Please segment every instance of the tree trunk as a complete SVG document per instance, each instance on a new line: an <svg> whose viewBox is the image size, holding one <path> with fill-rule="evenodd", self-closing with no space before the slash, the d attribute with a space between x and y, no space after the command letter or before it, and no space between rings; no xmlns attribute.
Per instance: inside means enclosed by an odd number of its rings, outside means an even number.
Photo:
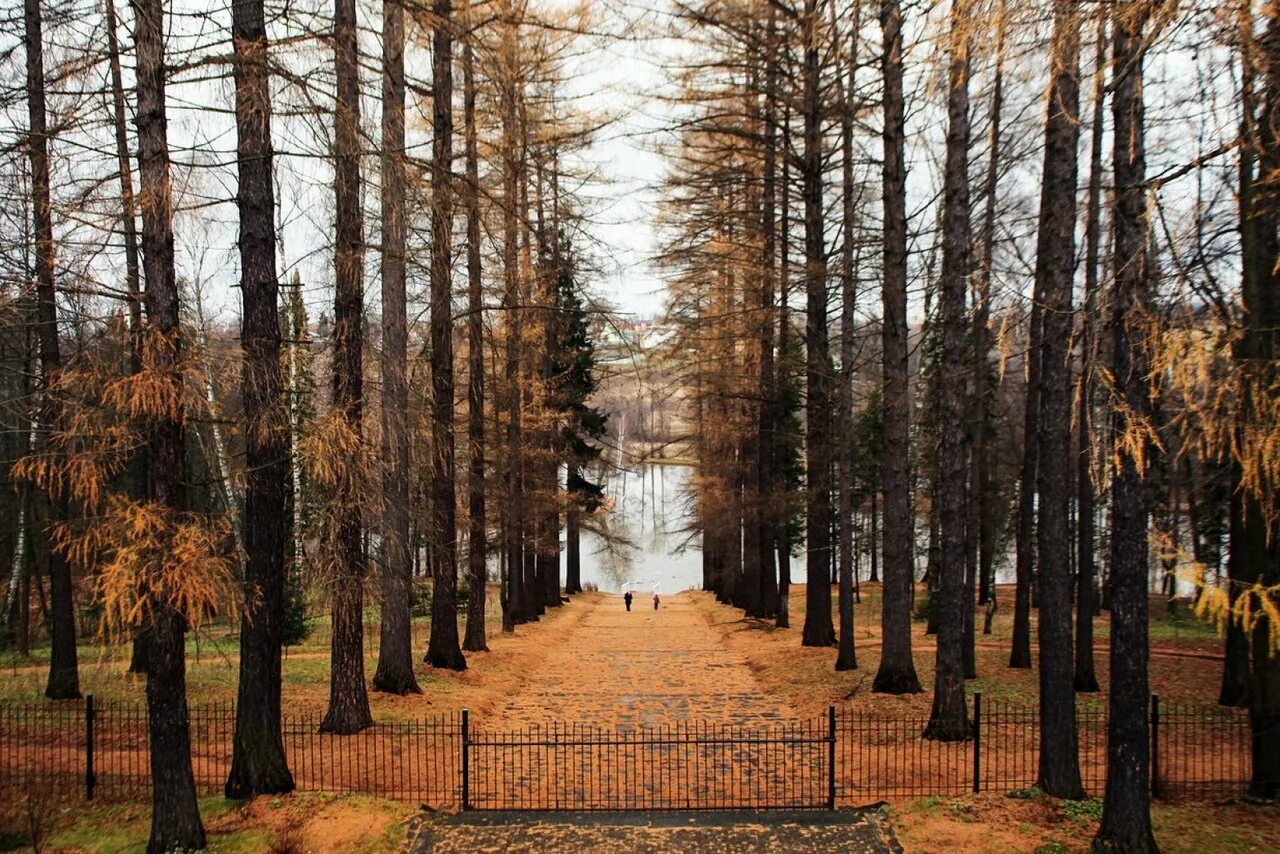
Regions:
<svg viewBox="0 0 1280 854"><path fill-rule="evenodd" d="M1131 852L1157 852L1150 819L1150 766L1148 720L1148 644L1147 545L1148 498L1144 478L1148 459L1156 450L1148 446L1140 452L1118 453L1112 481L1110 684L1124 689L1109 692L1108 759L1103 815L1094 845ZM1112 375L1126 413L1116 418L1117 435L1138 427L1129 420L1150 416L1149 365L1144 351L1149 294L1148 229L1142 79L1142 30L1149 8L1144 2L1113 11L1113 166L1116 191L1113 212L1115 282L1111 299Z"/></svg>
<svg viewBox="0 0 1280 854"><path fill-rule="evenodd" d="M1093 330L1093 319L1098 307L1098 276L1101 233L1102 112L1105 94L1106 40L1106 17L1099 17L1094 62L1095 66L1089 183L1086 214L1085 303L1081 317L1081 363L1077 401L1076 422L1079 440L1076 473L1077 507L1076 633L1073 687L1078 692L1096 692L1100 688L1095 674L1093 620L1097 608L1095 590L1096 565L1094 548L1095 532L1095 508L1092 459L1094 374L1096 348Z"/></svg>
<svg viewBox="0 0 1280 854"><path fill-rule="evenodd" d="M105 5L109 68L111 79L115 141L121 193L121 223L125 247L126 279L130 318L130 372L135 373L141 369L140 337L142 326L142 302L131 153L128 148L126 106L122 77L114 0L106 0ZM131 495L142 498L147 477L145 448L135 449L129 463L127 478ZM143 631L135 629L128 672L142 674L146 672L146 637Z"/></svg>
<svg viewBox="0 0 1280 854"><path fill-rule="evenodd" d="M400 0L383 0L382 9L383 24L381 173L382 241L381 257L382 351L381 459L384 506L382 523L383 563L379 574L381 600L379 656L372 683L373 689L399 695L421 692L413 672L411 594L410 515L408 415L406 279L404 9Z"/></svg>
<svg viewBox="0 0 1280 854"><path fill-rule="evenodd" d="M476 95L473 48L468 39L463 47L465 179L463 195L467 224L468 316L468 439L469 459L468 482L469 519L468 549L469 592L467 620L463 648L468 651L487 651L485 616L487 577L487 531L485 497L485 430L484 413L485 383L482 274L477 137L475 113Z"/></svg>
<svg viewBox="0 0 1280 854"><path fill-rule="evenodd" d="M884 444L881 468L884 494L884 584L882 594L882 657L873 686L874 692L895 694L916 693L921 690L911 653L911 603L913 583L909 443L908 361L906 304L907 244L904 98L903 93L902 14L899 0L882 0L880 10L883 44L881 63L884 80L883 179L884 235L882 346L884 417Z"/></svg>
<svg viewBox="0 0 1280 854"><path fill-rule="evenodd" d="M879 559L881 543L879 533L880 524L879 517L879 494L878 490L873 489L871 495L870 535L869 539L870 561L869 581L873 583L879 583Z"/></svg>
<svg viewBox="0 0 1280 854"><path fill-rule="evenodd" d="M1258 262L1258 268L1245 274L1243 293L1244 333L1237 341L1234 357L1236 371L1243 373L1243 420L1256 426L1266 418L1267 396L1277 382L1277 359L1280 355L1280 243L1277 239L1277 227L1280 222L1280 198L1274 182L1280 168L1280 6L1273 0L1265 5L1267 25L1254 59L1262 72L1262 101L1255 139L1246 137L1246 145L1256 144L1260 180L1251 188L1256 241L1249 262ZM1256 568L1255 592L1249 595L1270 597L1269 608L1255 602L1256 621L1251 630L1252 666L1249 705L1252 752L1252 776L1249 793L1254 798L1272 799L1280 795L1280 652L1273 648L1274 618L1280 584L1280 524L1252 491L1244 491L1240 547L1244 553L1242 564Z"/></svg>
<svg viewBox="0 0 1280 854"><path fill-rule="evenodd" d="M558 282L559 269L557 252L553 244L559 223L553 220L549 235L546 220L545 151L539 150L534 159L536 191L536 237L538 249L535 275L540 287L537 298L541 305L541 356L539 368L544 409L553 410L550 399L557 381L556 370L556 326L560 321ZM560 568L560 495L559 472L563 445L557 423L548 424L542 431L540 458L537 465L537 474L542 495L537 522L538 528L537 574L542 583L541 594L546 607L561 607Z"/></svg>
<svg viewBox="0 0 1280 854"><path fill-rule="evenodd" d="M1232 612L1227 622L1225 631L1223 671L1218 703L1230 707L1248 707L1250 698L1250 647L1247 632L1235 612L1239 596L1250 587L1255 576L1252 567L1246 565L1247 557L1243 549L1231 547L1227 557L1227 583L1228 599ZM1245 535L1243 520L1244 506L1238 466L1233 463L1231 474L1231 490L1229 510L1229 543L1243 543Z"/></svg>
<svg viewBox="0 0 1280 854"><path fill-rule="evenodd" d="M582 593L581 578L581 548L579 510L576 501L571 496L566 509L566 569L565 594ZM571 462L568 467L566 481L571 482L578 476L579 468L576 464Z"/></svg>
<svg viewBox="0 0 1280 854"><path fill-rule="evenodd" d="M525 621L537 621L545 612L545 584L539 572L540 522L537 512L537 470L535 453L521 453L517 455L521 502L521 536L523 545L522 592ZM519 144L516 158L517 218L519 225L519 305L531 306L534 299L533 285L535 276L532 253L531 210L529 197L530 131L527 101L523 92L516 102L516 122ZM534 403L534 382L522 382L517 400L520 407L532 410ZM530 325L527 338L523 329L519 341L522 355L530 352L531 334L537 330L538 313L531 311L527 315ZM527 442L535 451L538 437L537 425L533 422L527 432ZM530 358L522 368L525 377L532 380L534 361Z"/></svg>
<svg viewBox="0 0 1280 854"><path fill-rule="evenodd" d="M757 490L752 520L759 532L757 543L761 592L761 616L775 616L778 610L778 588L775 559L776 535L773 506L777 489L775 467L779 407L774 355L774 296L777 272L777 233L776 228L777 164L778 40L775 7L769 7L765 77L764 128L762 191L760 219L762 236L758 334L758 387L761 400L756 427L757 459Z"/></svg>
<svg viewBox="0 0 1280 854"><path fill-rule="evenodd" d="M165 102L164 12L160 0L134 0L137 104L136 119L143 223L142 245L146 279L146 309L154 363L149 367L174 387L169 390L179 400L181 345L178 290L174 262L173 216ZM148 632L147 698L153 809L148 851L201 850L205 844L192 773L185 678L185 622L167 597L152 602ZM178 402L176 411L168 412L150 424L148 499L176 514L184 509L184 417ZM153 597L162 588L162 579L149 580Z"/></svg>
<svg viewBox="0 0 1280 854"><path fill-rule="evenodd" d="M790 160L789 152L790 120L790 104L785 102L781 136L783 149L780 195L781 199L778 316L778 340L775 370L775 402L779 416L775 424L780 426L783 422L782 404L785 385L788 381L786 358L790 325L789 301L790 295ZM789 609L791 547L788 515L789 507L787 492L789 488L784 470L787 438L780 427L775 425L773 441L775 469L774 493L777 510L773 519L773 537L777 560L779 605L776 623L777 628L790 628Z"/></svg>
<svg viewBox="0 0 1280 854"><path fill-rule="evenodd" d="M838 443L839 565L839 611L840 619L836 671L857 669L854 641L854 564L852 467L853 463L853 373L856 284L856 264L854 252L853 144L853 117L861 5L855 5L850 37L850 49L847 79L843 81L841 128L842 214L844 225L844 243L842 253L841 367L839 397L840 439Z"/></svg>
<svg viewBox="0 0 1280 854"><path fill-rule="evenodd" d="M931 454L933 460L929 467L935 469L928 485L930 496L930 507L928 517L928 542L926 554L926 567L923 580L927 592L926 635L937 635L939 612L937 605L942 550L940 512L940 492L937 472L939 449L935 446ZM936 378L929 383L932 387L930 396L937 398L938 391ZM931 438L926 440L932 444L935 441Z"/></svg>
<svg viewBox="0 0 1280 854"><path fill-rule="evenodd" d="M931 714L924 736L943 741L963 740L969 732L964 684L963 653L966 609L972 614L972 599L964 603L966 560L966 497L964 401L965 378L970 369L966 366L965 302L970 262L971 231L969 199L968 152L970 137L968 87L972 23L967 0L957 0L952 7L949 39L948 112L943 208L943 251L939 309L941 329L941 355L937 388L938 418L941 433L938 466L941 551L936 598L930 600L931 611L938 615L934 695Z"/></svg>
<svg viewBox="0 0 1280 854"><path fill-rule="evenodd" d="M507 606L504 610L503 632L512 632L516 623L525 621L527 609L524 593L523 499L520 488L521 420L521 396L519 363L522 311L520 305L518 251L519 176L518 119L516 108L516 20L510 0L501 4L501 33L498 62L500 98L503 199L503 271L504 293L503 304L506 326L505 378L508 413L506 436L507 469L504 523L506 543L507 589Z"/></svg>
<svg viewBox="0 0 1280 854"><path fill-rule="evenodd" d="M43 24L40 0L24 0L28 114L29 118L28 151L30 164L36 275L37 319L41 385L42 422L47 447L63 429L62 390L60 386L61 365L54 272L54 247L43 55ZM73 588L70 565L62 549L51 548L49 571L52 605L50 670L44 696L50 699L71 699L80 697L74 618ZM68 519L67 498L54 488L48 496L48 524L51 531Z"/></svg>
<svg viewBox="0 0 1280 854"><path fill-rule="evenodd" d="M1040 355L1042 336L1042 278L1037 276L1034 283L1028 328L1025 356L1026 387L1024 402L1024 424L1022 458L1019 479L1015 553L1016 577L1012 646L1009 667L1014 668L1031 668L1030 635L1030 619L1033 577L1035 572L1033 547L1034 519L1036 508L1035 492L1037 476L1040 404Z"/></svg>
<svg viewBox="0 0 1280 854"><path fill-rule="evenodd" d="M1272 261L1268 254L1271 244L1267 229L1274 229L1274 213L1266 206L1257 207L1254 171L1258 150L1255 82L1258 46L1254 34L1252 0L1241 0L1238 16L1240 25L1242 113L1241 137L1247 142L1239 148L1239 212L1243 289L1261 296L1269 285L1268 272ZM1249 705L1251 692L1250 645L1247 631L1236 614L1240 595L1250 589L1258 577L1253 554L1232 544L1227 559L1227 593L1233 614L1226 624L1223 674L1218 703L1225 706L1245 707ZM1229 543L1243 544L1247 535L1241 465L1233 460L1230 467Z"/></svg>
<svg viewBox="0 0 1280 854"><path fill-rule="evenodd" d="M333 407L353 436L362 439L363 396L362 346L363 286L363 227L360 200L359 124L360 113L355 0L335 0L334 43L336 89L334 147L335 227L335 285L333 371ZM333 581L330 693L328 709L320 727L321 732L352 734L372 725L364 677L363 632L363 586L366 574L362 510L352 496L337 495L339 568Z"/></svg>
<svg viewBox="0 0 1280 854"><path fill-rule="evenodd" d="M120 52L117 35L117 22L114 0L106 0L105 4L115 139L121 196L121 220L126 262L126 287L129 303L131 340L131 370L136 372L140 367L139 337L142 321L142 311L136 214L131 159L127 138L127 114L120 60Z"/></svg>
<svg viewBox="0 0 1280 854"><path fill-rule="evenodd" d="M1071 382L1070 355L1072 280L1075 245L1079 84L1080 22L1069 0L1056 3L1051 48L1051 69L1035 277L1042 303L1039 390L1037 487L1039 494L1037 528L1038 564L1038 624L1040 735L1038 786L1051 796L1074 799L1085 796L1079 769L1077 720L1073 687L1072 610L1072 584L1070 560Z"/></svg>
<svg viewBox="0 0 1280 854"><path fill-rule="evenodd" d="M243 524L245 604L241 622L238 693L232 763L225 789L228 798L293 791L294 782L287 765L281 735L281 627L283 619L286 539L287 416L284 409L274 217L273 159L267 40L262 0L240 0L232 8L238 175L239 238L241 275L243 371L242 388L245 429L245 488Z"/></svg>
<svg viewBox="0 0 1280 854"><path fill-rule="evenodd" d="M431 367L433 399L432 460L432 518L438 559L433 564L432 618L430 640L425 659L431 666L463 671L466 667L458 639L456 595L457 565L455 448L453 419L454 397L452 319L452 273L451 236L453 220L452 154L453 121L452 110L453 79L452 70L452 0L435 0L433 7L433 139L431 261Z"/></svg>
<svg viewBox="0 0 1280 854"><path fill-rule="evenodd" d="M966 527L968 558L965 572L977 574L977 603L987 605L994 595L992 578L995 517L992 487L990 404L995 392L990 363L990 304L1001 148L1005 46L1008 24L1007 3L1002 0L997 11L994 79L990 106L989 153L983 192L984 208L981 238L981 266L977 277L973 323L972 440L970 459L970 495ZM976 621L972 579L966 578L965 678L976 678Z"/></svg>
<svg viewBox="0 0 1280 854"><path fill-rule="evenodd" d="M1034 285L1028 328L1028 344L1026 350L1026 380L1022 458L1019 479L1015 551L1015 593L1012 643L1009 666L1013 668L1031 668L1030 621L1034 567L1033 547L1037 458L1036 446L1039 438L1039 404L1042 298L1039 278Z"/></svg>
<svg viewBox="0 0 1280 854"><path fill-rule="evenodd" d="M819 45L818 40L819 11L818 0L806 0L804 15L803 129L804 141L802 168L805 231L806 331L806 527L807 561L806 612L801 644L808 646L827 646L836 643L831 611L830 571L831 567L830 410L830 355L828 350L826 269L822 204L822 154Z"/></svg>

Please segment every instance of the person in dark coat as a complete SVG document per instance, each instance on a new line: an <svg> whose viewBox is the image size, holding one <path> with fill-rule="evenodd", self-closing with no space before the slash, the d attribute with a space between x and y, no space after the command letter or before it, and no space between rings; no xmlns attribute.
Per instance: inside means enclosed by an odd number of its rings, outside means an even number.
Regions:
<svg viewBox="0 0 1280 854"><path fill-rule="evenodd" d="M633 598L631 591L627 590L624 595L624 601L627 611L630 612L632 604Z"/></svg>

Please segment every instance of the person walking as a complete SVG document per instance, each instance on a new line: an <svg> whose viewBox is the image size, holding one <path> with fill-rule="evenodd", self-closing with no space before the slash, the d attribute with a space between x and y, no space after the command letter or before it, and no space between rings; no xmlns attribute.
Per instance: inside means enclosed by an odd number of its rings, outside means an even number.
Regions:
<svg viewBox="0 0 1280 854"><path fill-rule="evenodd" d="M630 612L633 600L633 593L629 590L624 593L624 600L626 611Z"/></svg>
<svg viewBox="0 0 1280 854"><path fill-rule="evenodd" d="M656 590L653 594L653 606L655 611L659 609L659 605L660 599L659 594Z"/></svg>

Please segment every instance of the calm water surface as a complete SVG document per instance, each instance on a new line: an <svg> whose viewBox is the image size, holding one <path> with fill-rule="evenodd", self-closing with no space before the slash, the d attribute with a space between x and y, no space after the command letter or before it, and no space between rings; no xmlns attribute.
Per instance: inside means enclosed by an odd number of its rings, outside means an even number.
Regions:
<svg viewBox="0 0 1280 854"><path fill-rule="evenodd" d="M692 503L687 489L694 471L692 466L663 464L639 466L612 474L606 485L606 494L613 504L612 511L599 523L609 537L584 530L582 536L581 581L595 583L601 591L621 592L629 587L636 591L670 593L700 588L702 583L701 535L689 529L693 522ZM803 558L792 558L792 581L804 582Z"/></svg>

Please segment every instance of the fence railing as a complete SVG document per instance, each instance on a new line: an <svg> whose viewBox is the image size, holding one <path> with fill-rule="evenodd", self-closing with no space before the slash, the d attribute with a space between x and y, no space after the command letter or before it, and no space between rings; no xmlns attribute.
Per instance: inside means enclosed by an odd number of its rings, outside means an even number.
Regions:
<svg viewBox="0 0 1280 854"><path fill-rule="evenodd" d="M835 710L826 719L751 726L682 722L655 728L624 730L572 723L533 726L516 731L470 732L464 741L463 809L489 810L664 810L749 808L764 809L834 808Z"/></svg>
<svg viewBox="0 0 1280 854"><path fill-rule="evenodd" d="M0 791L38 791L54 795L122 801L148 798L151 784L149 734L145 705L96 702L89 695L82 706L0 703ZM427 804L456 804L459 792L462 720L457 714L378 723L352 736L319 734L320 715L286 712L282 717L282 737L287 761L299 791L366 794ZM220 794L230 769L235 720L234 704L193 705L189 712L193 773L201 794Z"/></svg>
<svg viewBox="0 0 1280 854"><path fill-rule="evenodd" d="M811 808L899 799L1030 788L1036 782L1039 757L1038 709L973 695L970 739L956 743L923 739L926 714L888 716L831 709L824 719L741 726L686 721L666 727L631 729L555 722L518 729L486 727L465 713L379 723L353 736L319 734L320 716L286 712L281 723L285 753L299 791L362 793L436 806L459 805L466 809L611 809ZM150 788L148 728L144 705L97 702L88 696L83 704L0 703L0 794L38 793L56 799L144 800ZM1152 793L1163 798L1215 799L1242 795L1251 775L1250 727L1244 710L1162 703L1152 697ZM192 706L190 716L193 772L200 792L220 793L230 767L235 711L231 704ZM1088 794L1101 797L1106 777L1106 707L1082 703L1077 714L1082 781Z"/></svg>

